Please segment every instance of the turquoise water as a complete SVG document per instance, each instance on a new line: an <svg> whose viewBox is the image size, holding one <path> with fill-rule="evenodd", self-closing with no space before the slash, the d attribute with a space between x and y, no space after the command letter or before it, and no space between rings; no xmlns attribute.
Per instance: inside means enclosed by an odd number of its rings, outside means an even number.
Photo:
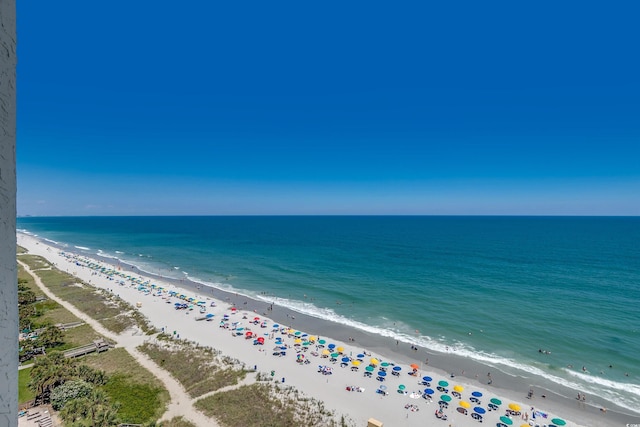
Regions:
<svg viewBox="0 0 640 427"><path fill-rule="evenodd" d="M494 365L507 372L537 376L604 398L638 412L640 402L640 218L584 217L87 217L59 218L19 218L17 227L80 252L115 257L150 272L176 278L187 277L215 287L235 291L313 315L440 351L455 347L457 354ZM549 350L551 354L540 354L538 349Z"/></svg>

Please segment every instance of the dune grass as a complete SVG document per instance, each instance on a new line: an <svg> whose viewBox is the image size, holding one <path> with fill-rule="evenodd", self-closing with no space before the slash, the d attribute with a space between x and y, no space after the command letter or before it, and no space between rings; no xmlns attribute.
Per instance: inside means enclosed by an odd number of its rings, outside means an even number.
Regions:
<svg viewBox="0 0 640 427"><path fill-rule="evenodd" d="M196 427L195 424L191 423L190 421L186 420L182 417L176 417L172 419L158 424L159 427Z"/></svg>
<svg viewBox="0 0 640 427"><path fill-rule="evenodd" d="M284 387L274 384L255 383L224 392L220 392L196 401L194 406L205 414L218 420L222 425L232 427L236 426L251 427L294 427L305 425L320 427L328 427L351 426L355 424L343 418L337 421L334 413L325 409L323 403L314 399L307 398L292 387Z"/></svg>
<svg viewBox="0 0 640 427"><path fill-rule="evenodd" d="M201 347L186 341L161 342L146 343L138 348L146 354L159 365L171 373L183 386L189 395L194 398L230 385L234 385L246 376L247 370L237 361L228 358L220 357L218 352L208 347ZM185 363L186 359L190 363Z"/></svg>

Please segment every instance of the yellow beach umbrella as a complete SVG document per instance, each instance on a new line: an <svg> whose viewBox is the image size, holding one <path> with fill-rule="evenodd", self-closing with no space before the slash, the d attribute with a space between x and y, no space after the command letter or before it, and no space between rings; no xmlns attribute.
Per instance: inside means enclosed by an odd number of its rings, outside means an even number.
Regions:
<svg viewBox="0 0 640 427"><path fill-rule="evenodd" d="M288 334L294 334L295 331L293 329L289 329L288 332Z"/></svg>
<svg viewBox="0 0 640 427"><path fill-rule="evenodd" d="M508 406L512 411L519 412L521 409L520 405L519 405L515 403L510 403Z"/></svg>
<svg viewBox="0 0 640 427"><path fill-rule="evenodd" d="M315 342L316 340L316 336L312 336L314 335L311 336L307 339L311 342Z"/></svg>
<svg viewBox="0 0 640 427"><path fill-rule="evenodd" d="M324 349L322 352L323 355L329 355L330 353L331 352L327 349Z"/></svg>
<svg viewBox="0 0 640 427"><path fill-rule="evenodd" d="M379 360L375 358L373 358L370 360L370 364L375 365L377 365L379 362Z"/></svg>
<svg viewBox="0 0 640 427"><path fill-rule="evenodd" d="M337 347L336 351L339 353L340 353L344 352L344 348L340 346L341 347Z"/></svg>
<svg viewBox="0 0 640 427"><path fill-rule="evenodd" d="M358 360L352 360L352 365L355 366L359 366L360 363L362 363Z"/></svg>
<svg viewBox="0 0 640 427"><path fill-rule="evenodd" d="M530 427L530 425L528 424L523 424L519 427Z"/></svg>
<svg viewBox="0 0 640 427"><path fill-rule="evenodd" d="M457 385L453 387L453 390L459 393L462 393L460 392L464 391L464 387L460 386L461 385Z"/></svg>
<svg viewBox="0 0 640 427"><path fill-rule="evenodd" d="M471 407L469 406L471 406L469 402L464 401L460 401L459 404L459 406L464 408L467 409Z"/></svg>
<svg viewBox="0 0 640 427"><path fill-rule="evenodd" d="M302 340L301 339L297 339L293 342L296 344L301 344L302 342Z"/></svg>

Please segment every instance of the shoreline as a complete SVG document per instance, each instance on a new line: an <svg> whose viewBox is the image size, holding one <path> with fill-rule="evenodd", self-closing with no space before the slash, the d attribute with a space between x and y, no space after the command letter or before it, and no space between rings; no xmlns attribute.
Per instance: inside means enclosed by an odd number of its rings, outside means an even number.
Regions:
<svg viewBox="0 0 640 427"><path fill-rule="evenodd" d="M500 371L498 367L488 367L480 363L458 355L454 352L443 354L428 351L422 347L415 351L406 343L396 343L394 339L372 334L349 326L291 311L290 309L274 305L272 310L263 310L267 303L184 279L173 279L141 271L135 266L128 265L120 261L118 265L125 271L185 290L189 293L218 300L221 305L235 304L241 311L254 312L261 317L265 316L277 323L290 326L299 330L325 337L328 330L332 338L357 351L365 349L386 359L405 364L416 363L431 375L456 383L465 384L468 388L487 390L488 394L500 396L514 402L521 402L523 408L541 405L548 411L558 415L569 421L568 425L599 426L639 422L640 418L630 414L625 414L623 410L591 398L587 405L576 400L569 390L558 390L557 385L531 384L528 378L511 376ZM53 252L62 251L73 253L73 249L59 248L37 237L18 233L18 244L27 248L30 253L43 252L38 254L52 261L44 248L51 247ZM94 255L79 255L99 261L102 265L113 265L116 259ZM534 391L534 400L528 400L525 396L531 387ZM492 384L487 384L486 371L491 372ZM599 410L603 405L608 409L606 414ZM206 286L211 289L210 294L204 291ZM40 247L38 251L34 246L35 241ZM135 304L135 300L125 299L130 303ZM428 420L434 414L425 414ZM541 398L542 393L547 395L546 399ZM428 357L428 366L423 362ZM455 373L455 379L451 377L451 373ZM143 312L147 315L143 304Z"/></svg>

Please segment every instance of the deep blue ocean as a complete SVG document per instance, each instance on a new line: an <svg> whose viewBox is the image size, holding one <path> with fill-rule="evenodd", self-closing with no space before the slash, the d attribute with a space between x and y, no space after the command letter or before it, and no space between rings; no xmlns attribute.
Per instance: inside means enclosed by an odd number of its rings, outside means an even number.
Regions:
<svg viewBox="0 0 640 427"><path fill-rule="evenodd" d="M596 394L637 412L640 407L640 218L634 217L306 217L248 217L92 217L18 218L18 228L50 240L78 252L113 257L153 273L176 278L188 277L192 280L279 304L303 313L332 320L437 351L449 347L466 356L515 373L523 371L590 394ZM540 354L539 349L549 350L551 354Z"/></svg>

